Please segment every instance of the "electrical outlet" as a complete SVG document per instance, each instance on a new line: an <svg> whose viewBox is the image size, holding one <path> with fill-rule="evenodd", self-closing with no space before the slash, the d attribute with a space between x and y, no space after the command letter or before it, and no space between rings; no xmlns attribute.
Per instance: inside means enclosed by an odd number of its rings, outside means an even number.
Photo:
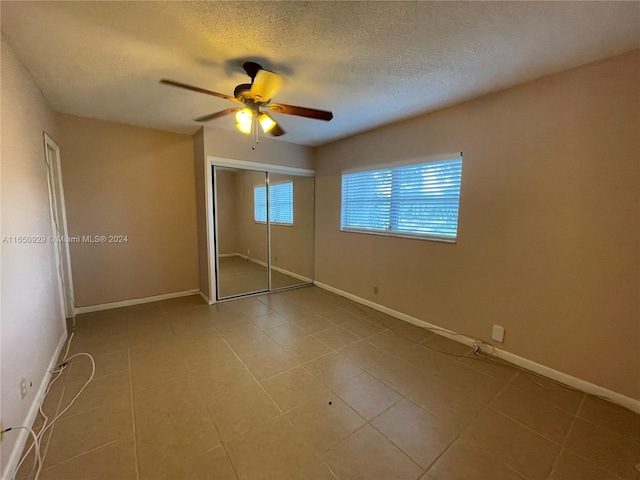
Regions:
<svg viewBox="0 0 640 480"><path fill-rule="evenodd" d="M20 390L21 398L23 399L26 397L27 393L27 382L25 378L22 378L20 382Z"/></svg>
<svg viewBox="0 0 640 480"><path fill-rule="evenodd" d="M377 295L379 292L378 286L374 286L373 289L373 293Z"/></svg>
<svg viewBox="0 0 640 480"><path fill-rule="evenodd" d="M499 325L495 325L493 326L492 335L492 339L498 342L502 343L504 342L504 338L505 332L504 327L503 327Z"/></svg>
<svg viewBox="0 0 640 480"><path fill-rule="evenodd" d="M247 256L250 256L251 254L251 252L249 248L247 251Z"/></svg>

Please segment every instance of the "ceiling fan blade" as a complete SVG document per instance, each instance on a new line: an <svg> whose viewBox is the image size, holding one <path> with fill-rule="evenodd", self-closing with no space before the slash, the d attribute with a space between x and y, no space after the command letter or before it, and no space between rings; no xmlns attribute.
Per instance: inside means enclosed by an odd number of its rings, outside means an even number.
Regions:
<svg viewBox="0 0 640 480"><path fill-rule="evenodd" d="M276 123L276 124L269 132L272 136L277 137L285 134L286 132L285 130L281 128L279 124Z"/></svg>
<svg viewBox="0 0 640 480"><path fill-rule="evenodd" d="M259 102L266 102L275 96L281 89L284 83L284 78L276 73L265 70L259 70L254 79L249 93L250 93L251 98Z"/></svg>
<svg viewBox="0 0 640 480"><path fill-rule="evenodd" d="M207 115L194 119L194 121L201 122L205 122L221 117L225 115L231 114L241 110L241 107L233 107L235 108L231 108L221 111Z"/></svg>
<svg viewBox="0 0 640 480"><path fill-rule="evenodd" d="M276 113L288 114L326 121L330 121L333 117L333 112L302 107L275 103L271 103L265 107Z"/></svg>
<svg viewBox="0 0 640 480"><path fill-rule="evenodd" d="M189 90L229 100L236 102L242 102L240 100L234 97L205 89L198 87L186 84L179 82L166 79L161 79L160 83Z"/></svg>

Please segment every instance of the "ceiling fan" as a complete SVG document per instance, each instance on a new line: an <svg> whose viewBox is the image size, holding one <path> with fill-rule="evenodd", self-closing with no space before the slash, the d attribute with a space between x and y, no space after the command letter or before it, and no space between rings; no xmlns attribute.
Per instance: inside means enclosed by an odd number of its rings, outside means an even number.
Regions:
<svg viewBox="0 0 640 480"><path fill-rule="evenodd" d="M277 103L271 103L271 99L279 92L284 83L283 77L273 72L266 70L259 64L252 62L245 62L242 67L251 79L251 83L241 84L235 87L233 96L223 94L171 80L165 79L160 80L160 83L222 98L238 103L242 105L203 116L194 120L198 122L206 122L235 112L236 126L242 133L257 135L259 125L265 133L269 133L273 136L280 136L286 133L264 109L268 109L273 112L327 121L333 118L333 112Z"/></svg>

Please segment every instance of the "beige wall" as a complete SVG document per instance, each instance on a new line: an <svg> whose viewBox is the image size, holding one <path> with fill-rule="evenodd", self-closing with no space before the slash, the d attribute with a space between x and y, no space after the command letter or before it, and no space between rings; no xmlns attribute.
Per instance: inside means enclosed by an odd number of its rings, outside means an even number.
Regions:
<svg viewBox="0 0 640 480"><path fill-rule="evenodd" d="M636 399L640 398L639 224L640 153L640 51L634 52L559 74L451 108L320 147L317 152L316 203L316 280L442 327L488 341L493 323L506 327L505 350ZM343 169L459 151L465 152L457 245L450 244L340 232L340 178ZM379 285L379 295L373 295L373 285Z"/></svg>
<svg viewBox="0 0 640 480"><path fill-rule="evenodd" d="M63 312L53 244L47 241L43 243L1 243L1 326L0 357L2 425L25 425L29 409L34 401L37 390L45 378L45 373L65 332ZM2 65L0 82L1 96L1 237L23 236L48 237L53 234L50 211L43 133L48 133L54 140L58 139L53 114L36 84L2 35L1 50ZM0 471L3 479L20 430L5 434L1 447ZM25 398L21 399L18 386L22 377L34 384Z"/></svg>
<svg viewBox="0 0 640 480"><path fill-rule="evenodd" d="M110 122L59 114L57 117L69 231L69 235L127 235L128 243L71 243L71 256L76 306L86 306L196 289L198 284L194 157L193 138L189 136Z"/></svg>

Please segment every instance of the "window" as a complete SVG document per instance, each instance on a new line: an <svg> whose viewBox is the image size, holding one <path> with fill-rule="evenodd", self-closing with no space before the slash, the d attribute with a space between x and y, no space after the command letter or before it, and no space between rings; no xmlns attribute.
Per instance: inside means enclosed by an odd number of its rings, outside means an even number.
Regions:
<svg viewBox="0 0 640 480"><path fill-rule="evenodd" d="M270 222L276 224L293 225L293 182L289 182L269 186L269 193ZM254 188L254 218L256 222L266 222L266 212L267 208L266 195L266 186L258 186Z"/></svg>
<svg viewBox="0 0 640 480"><path fill-rule="evenodd" d="M458 215L462 168L462 156L451 159L369 171L343 174L342 181L341 230L426 238L448 241L455 241L457 235Z"/></svg>

